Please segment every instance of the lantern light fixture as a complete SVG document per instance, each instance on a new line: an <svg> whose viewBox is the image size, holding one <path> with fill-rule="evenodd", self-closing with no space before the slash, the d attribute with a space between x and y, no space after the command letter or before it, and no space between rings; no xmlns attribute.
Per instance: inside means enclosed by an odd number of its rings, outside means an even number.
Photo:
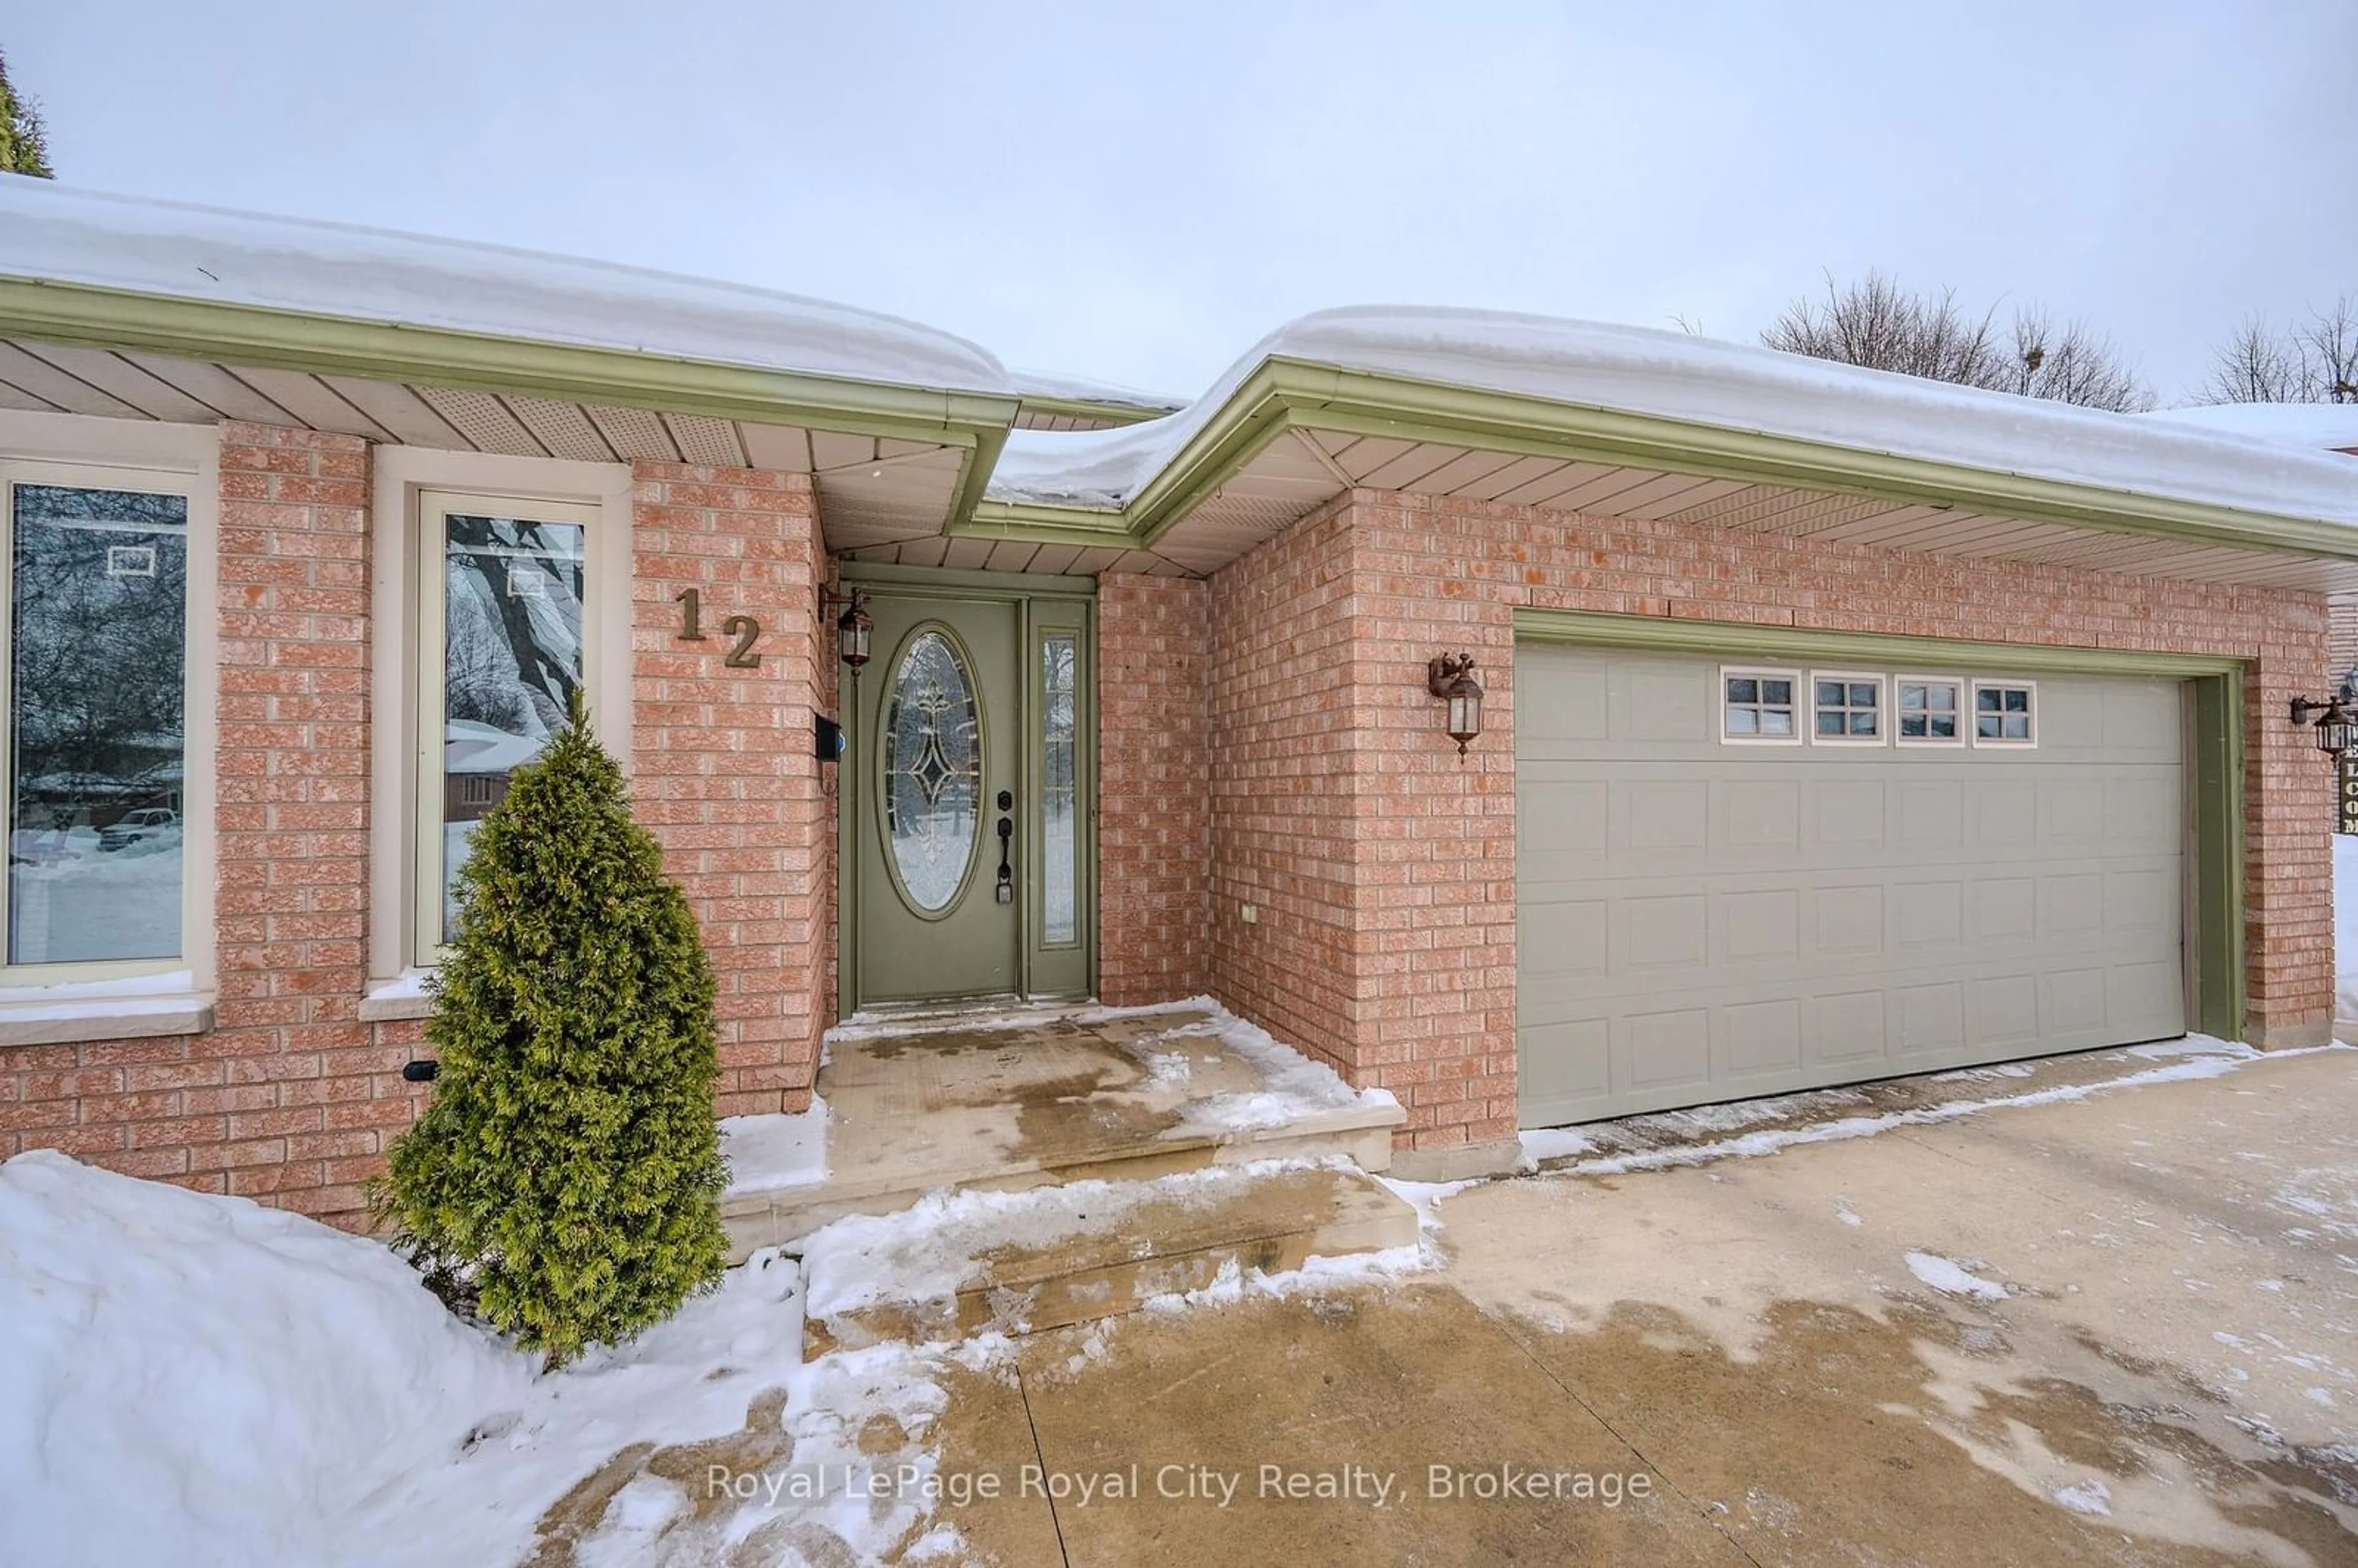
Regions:
<svg viewBox="0 0 2358 1568"><path fill-rule="evenodd" d="M1483 688L1473 677L1474 657L1468 653L1436 656L1428 664L1428 689L1431 695L1445 703L1447 732L1457 743L1461 764L1466 756L1468 744L1480 734Z"/></svg>
<svg viewBox="0 0 2358 1568"><path fill-rule="evenodd" d="M2358 742L2358 719L2343 698L2338 695L2327 702L2295 697L2288 707L2292 722L2313 726L2315 749L2337 759Z"/></svg>
<svg viewBox="0 0 2358 1568"><path fill-rule="evenodd" d="M822 587L819 595L821 608L839 603L846 607L836 623L839 658L857 679L862 667L869 661L872 621L866 610L864 592L855 586L848 594L839 594Z"/></svg>

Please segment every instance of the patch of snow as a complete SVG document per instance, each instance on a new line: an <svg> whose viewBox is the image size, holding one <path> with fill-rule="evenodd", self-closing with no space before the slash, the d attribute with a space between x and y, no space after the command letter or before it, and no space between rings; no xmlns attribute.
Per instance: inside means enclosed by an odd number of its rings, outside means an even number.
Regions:
<svg viewBox="0 0 2358 1568"><path fill-rule="evenodd" d="M1996 1301L2006 1298L2009 1292L2003 1284L1973 1274L1958 1264L1940 1255L1910 1250L1905 1257L1910 1271L1919 1281L1941 1292L1985 1301Z"/></svg>
<svg viewBox="0 0 2358 1568"><path fill-rule="evenodd" d="M2056 1502L2071 1512L2096 1517L2111 1517L2110 1492L2104 1480L2093 1477L2080 1483L2057 1489L2053 1494Z"/></svg>
<svg viewBox="0 0 2358 1568"><path fill-rule="evenodd" d="M1174 1132L1183 1135L1238 1131L1284 1125L1308 1115L1328 1110L1397 1108L1399 1102L1389 1091L1379 1087L1353 1089L1331 1068L1278 1042L1262 1028L1229 1012L1208 998L1196 998L1187 1005L1208 1011L1206 1023L1185 1025L1157 1037L1163 1041L1190 1035L1207 1035L1255 1067L1264 1085L1260 1090L1212 1096L1189 1102ZM1100 1010L1097 1014L1081 1014L1081 1021L1130 1015L1133 1010Z"/></svg>
<svg viewBox="0 0 2358 1568"><path fill-rule="evenodd" d="M2304 1390L2304 1397L2312 1402L2327 1409L2337 1409L2337 1402L2332 1391L2321 1387L2311 1387Z"/></svg>
<svg viewBox="0 0 2358 1568"><path fill-rule="evenodd" d="M1849 1117L1803 1127L1764 1130L1721 1141L1575 1160L1547 1173L1561 1176L1611 1174L1705 1164L1724 1159L1764 1156L1798 1144L1835 1141L1877 1135L1898 1127L1932 1125L1989 1110L2077 1101L2102 1092L2160 1083L2215 1078L2255 1062L2354 1047L2340 1044L2260 1052L2242 1044L2190 1034L2188 1043L2201 1043L2199 1051L2179 1061L2099 1082L2057 1086L2017 1095L1953 1101L1876 1115Z"/></svg>
<svg viewBox="0 0 2358 1568"><path fill-rule="evenodd" d="M947 333L886 315L757 287L517 249L86 190L29 177L0 177L0 275L557 343L572 343L681 359L923 387L1009 394L1013 387L1002 365L984 349Z"/></svg>
<svg viewBox="0 0 2358 1568"><path fill-rule="evenodd" d="M1192 1060L1184 1052L1153 1053L1148 1058L1148 1083L1152 1087L1175 1087L1190 1082L1193 1073Z"/></svg>
<svg viewBox="0 0 2358 1568"><path fill-rule="evenodd" d="M1020 395L1103 405L1112 408L1146 410L1160 414L1174 412L1186 405L1184 398L1147 392L1110 383L1043 371L1011 366L1006 372L1011 386Z"/></svg>
<svg viewBox="0 0 2358 1568"><path fill-rule="evenodd" d="M1518 1134L1521 1152L1518 1169L1531 1170L1546 1160L1567 1158L1593 1151L1597 1147L1594 1140L1572 1128L1524 1130Z"/></svg>
<svg viewBox="0 0 2358 1568"><path fill-rule="evenodd" d="M824 1182L828 1172L826 1153L828 1114L825 1100L815 1093L808 1109L800 1113L739 1116L720 1119L721 1150L730 1165L729 1195L812 1185Z"/></svg>
<svg viewBox="0 0 2358 1568"><path fill-rule="evenodd" d="M349 1521L373 1493L406 1474L428 1472L453 1459L477 1420L526 1398L533 1364L459 1323L390 1249L287 1212L110 1173L49 1152L29 1152L0 1166L0 1471L10 1502L0 1509L0 1562L50 1564L155 1562L323 1563L345 1561Z"/></svg>
<svg viewBox="0 0 2358 1568"><path fill-rule="evenodd" d="M426 999L428 995L427 985L433 975L432 971L412 968L395 979L373 985L366 991L366 1000L376 1001L414 1000Z"/></svg>
<svg viewBox="0 0 2358 1568"><path fill-rule="evenodd" d="M1771 433L1851 449L1901 454L1995 472L2028 474L2115 492L2209 503L2277 514L2358 523L2358 502L2345 460L2332 454L2287 450L2229 433L1944 384L1665 330L1470 309L1365 305L1321 311L1281 326L1234 364L1204 396L1170 417L1105 432L1012 432L990 485L994 496L1110 508L1137 494L1271 357L1598 407L1652 414L1722 428Z"/></svg>
<svg viewBox="0 0 2358 1568"><path fill-rule="evenodd" d="M2149 411L2138 416L2158 423L2192 427L2255 442L2309 451L2324 450L2358 454L2358 404L2266 403L2217 405Z"/></svg>
<svg viewBox="0 0 2358 1568"><path fill-rule="evenodd" d="M1039 1249L1087 1231L1117 1229L1137 1210L1153 1203L1201 1207L1235 1196L1256 1183L1285 1172L1327 1168L1356 1173L1357 1167L1340 1157L1208 1166L1148 1181L1084 1181L1011 1191L938 1188L907 1209L888 1215L847 1217L820 1228L800 1244L811 1292L806 1309L811 1316L827 1320L884 1301L940 1304L985 1276L993 1257L1011 1249ZM1011 1333L1026 1326L1020 1319L1006 1325Z"/></svg>
<svg viewBox="0 0 2358 1568"><path fill-rule="evenodd" d="M1837 1196L1835 1211L1837 1219L1843 1224L1855 1227L1863 1225L1862 1217L1851 1207L1849 1201L1846 1197Z"/></svg>
<svg viewBox="0 0 2358 1568"><path fill-rule="evenodd" d="M1441 1249L1440 1239L1444 1224L1439 1211L1444 1202L1459 1192L1484 1184L1482 1177L1440 1183L1416 1182L1379 1175L1376 1180L1416 1209L1419 1224L1419 1249L1427 1267L1445 1268L1447 1260Z"/></svg>

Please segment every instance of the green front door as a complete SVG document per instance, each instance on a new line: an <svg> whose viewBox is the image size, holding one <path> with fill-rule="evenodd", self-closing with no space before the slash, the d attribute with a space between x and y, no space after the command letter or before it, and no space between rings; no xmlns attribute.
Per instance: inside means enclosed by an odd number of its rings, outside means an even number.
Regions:
<svg viewBox="0 0 2358 1568"><path fill-rule="evenodd" d="M870 589L872 658L845 702L851 733L844 782L847 852L844 989L847 1008L891 1002L1027 995L1085 996L1089 984L1086 902L1087 783L1083 739L1087 600L1029 597L1019 590L890 589Z"/></svg>

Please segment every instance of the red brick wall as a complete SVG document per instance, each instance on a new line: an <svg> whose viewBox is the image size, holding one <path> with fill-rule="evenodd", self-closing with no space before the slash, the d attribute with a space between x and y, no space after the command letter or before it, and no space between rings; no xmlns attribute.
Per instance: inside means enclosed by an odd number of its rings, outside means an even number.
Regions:
<svg viewBox="0 0 2358 1568"><path fill-rule="evenodd" d="M357 1016L368 978L370 714L369 448L357 438L233 424L223 427L221 466L216 1028L199 1035L0 1049L0 1158L42 1146L202 1190L246 1195L356 1228L366 1222L361 1183L381 1167L385 1142L411 1122L427 1090L398 1076L423 1032L419 1020L365 1024ZM633 478L633 789L636 805L689 894L719 971L723 1115L804 1107L828 1011L826 968L832 915L832 802L823 797L809 738L817 635L810 607L818 556L809 481L798 475L642 464ZM758 667L726 669L719 622L742 611L763 623ZM692 583L702 590L709 643L676 643L675 592Z"/></svg>
<svg viewBox="0 0 2358 1568"><path fill-rule="evenodd" d="M1198 580L1110 574L1099 579L1098 602L1099 994L1109 1005L1141 1004L1201 994L1208 989L1207 867L1210 852L1206 618L1207 585Z"/></svg>
<svg viewBox="0 0 2358 1568"><path fill-rule="evenodd" d="M758 470L640 462L633 469L633 796L639 816L664 846L666 868L687 892L718 970L721 1115L769 1113L807 1106L821 1033L831 1019L826 988L827 929L832 921L832 803L824 797L811 736L818 662L825 654L813 607L821 556L808 478ZM741 612L762 622L758 665L727 668L723 621ZM700 590L706 643L680 642L676 594L691 585Z"/></svg>
<svg viewBox="0 0 2358 1568"><path fill-rule="evenodd" d="M1373 940L1359 928L1357 871L1366 820L1357 809L1349 531L1346 509L1338 505L1314 514L1213 578L1210 594L1212 776L1212 985L1221 1001L1287 1042L1307 1049L1357 1081L1367 1082L1360 999L1362 946ZM1259 920L1245 923L1248 904Z"/></svg>
<svg viewBox="0 0 2358 1568"><path fill-rule="evenodd" d="M218 1001L216 1028L202 1035L0 1049L0 1155L51 1146L126 1173L250 1196L350 1225L361 1220L361 1181L379 1165L384 1141L411 1121L423 1091L399 1078L418 1023L362 1024L356 1014L364 986L369 799L367 446L356 438L233 424L223 427L221 454L218 809Z"/></svg>
<svg viewBox="0 0 2358 1568"><path fill-rule="evenodd" d="M2320 1035L2331 1014L2330 788L2304 735L2279 718L2290 695L2323 684L2325 606L2316 595L2179 583L2000 562L1972 563L1671 524L1593 519L1523 507L1363 492L1305 521L1218 574L1213 585L1215 988L1240 1011L1333 1059L1356 1082L1390 1087L1410 1108L1404 1140L1420 1150L1507 1138L1514 1131L1512 611L1521 604L1875 633L2227 655L2249 661L2246 759L2250 1024L2255 1039L2291 1043ZM1475 653L1487 694L1485 733L1461 766L1422 683L1424 660L1456 649ZM1261 925L1241 925L1238 903L1262 902Z"/></svg>

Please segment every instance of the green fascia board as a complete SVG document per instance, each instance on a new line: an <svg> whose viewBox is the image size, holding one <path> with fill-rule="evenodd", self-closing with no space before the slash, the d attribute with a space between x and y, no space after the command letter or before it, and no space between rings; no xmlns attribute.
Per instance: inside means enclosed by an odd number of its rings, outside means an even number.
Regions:
<svg viewBox="0 0 2358 1568"><path fill-rule="evenodd" d="M1090 400L1025 394L1021 395L1021 408L1027 413L1095 420L1110 427L1125 427L1167 416L1177 410L1147 408L1134 405L1094 402Z"/></svg>
<svg viewBox="0 0 2358 1568"><path fill-rule="evenodd" d="M951 522L945 533L950 536L1128 549L1137 547L1135 536L1120 510L987 499Z"/></svg>
<svg viewBox="0 0 2358 1568"><path fill-rule="evenodd" d="M1260 365L1124 508L1141 545L1150 545L1288 427L1333 430L1572 460L1617 463L1756 483L1782 484L2123 534L2333 559L2358 560L2358 527L2320 519L2285 516L1884 453L1625 410L1451 385L1280 357Z"/></svg>
<svg viewBox="0 0 2358 1568"><path fill-rule="evenodd" d="M1665 653L1736 655L1746 658L1940 668L1964 665L1993 673L2111 675L2180 679L2240 675L2244 665L2234 658L2057 644L2038 644L1895 635L1524 606L1512 613L1518 639Z"/></svg>
<svg viewBox="0 0 2358 1568"><path fill-rule="evenodd" d="M924 388L696 360L600 346L551 342L392 321L363 320L291 309L168 297L47 280L0 276L0 334L80 346L143 351L206 361L630 406L966 447L988 461L973 461L962 489L979 497L1020 403L1015 395Z"/></svg>

